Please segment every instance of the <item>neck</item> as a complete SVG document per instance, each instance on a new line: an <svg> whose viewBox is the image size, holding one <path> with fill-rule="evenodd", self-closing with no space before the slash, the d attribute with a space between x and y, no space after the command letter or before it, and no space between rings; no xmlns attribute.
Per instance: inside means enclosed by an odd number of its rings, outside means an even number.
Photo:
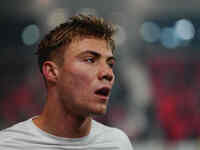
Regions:
<svg viewBox="0 0 200 150"><path fill-rule="evenodd" d="M46 103L43 111L39 117L35 118L33 121L35 124L37 126L44 131L54 135L57 136L69 138L78 138L86 136L89 134L91 127L91 122L92 118L90 117L86 117L74 115L75 114L66 113L63 106L58 99L53 99L49 97L47 97L47 101Z"/></svg>

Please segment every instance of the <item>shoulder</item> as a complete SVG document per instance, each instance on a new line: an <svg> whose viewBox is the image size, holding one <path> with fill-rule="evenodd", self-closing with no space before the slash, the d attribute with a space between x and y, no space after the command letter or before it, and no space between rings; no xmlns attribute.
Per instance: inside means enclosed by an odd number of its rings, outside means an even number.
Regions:
<svg viewBox="0 0 200 150"><path fill-rule="evenodd" d="M112 140L112 142L116 143L123 149L130 150L134 149L132 147L132 145L128 137L125 133L125 132L120 129L112 127L107 126L96 121L93 121L94 127L95 125L94 129L97 131L93 131L97 134L101 136L106 140L106 139L108 140Z"/></svg>
<svg viewBox="0 0 200 150"><path fill-rule="evenodd" d="M100 133L98 134L102 133L106 135L108 134L109 135L116 136L116 137L121 139L124 138L128 138L126 134L120 129L113 127L108 126L96 121L93 121L93 127L96 133Z"/></svg>
<svg viewBox="0 0 200 150"><path fill-rule="evenodd" d="M0 146L3 143L13 141L25 136L26 135L28 135L28 131L30 131L28 125L29 120L25 121L24 121L11 126L7 128L0 131L0 137L1 141L0 142Z"/></svg>

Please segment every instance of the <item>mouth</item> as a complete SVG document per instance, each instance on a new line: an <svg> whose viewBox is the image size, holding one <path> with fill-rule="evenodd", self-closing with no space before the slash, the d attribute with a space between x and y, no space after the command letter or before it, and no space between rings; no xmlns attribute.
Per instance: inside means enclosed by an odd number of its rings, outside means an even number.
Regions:
<svg viewBox="0 0 200 150"><path fill-rule="evenodd" d="M110 88L106 87L102 87L102 88L96 90L95 93L97 95L103 98L109 99L108 98L110 95Z"/></svg>

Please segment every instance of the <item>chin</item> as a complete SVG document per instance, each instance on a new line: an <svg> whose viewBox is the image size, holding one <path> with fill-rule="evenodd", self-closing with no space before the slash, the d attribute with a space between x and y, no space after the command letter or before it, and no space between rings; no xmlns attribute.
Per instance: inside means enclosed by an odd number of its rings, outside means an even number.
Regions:
<svg viewBox="0 0 200 150"><path fill-rule="evenodd" d="M95 111L92 111L91 114L97 116L105 115L107 111L107 109L105 108L101 109L99 109Z"/></svg>
<svg viewBox="0 0 200 150"><path fill-rule="evenodd" d="M105 115L107 111L107 104L96 104L96 102L93 106L93 104L88 106L84 108L83 108L81 112L83 112L81 114L85 116L98 116Z"/></svg>

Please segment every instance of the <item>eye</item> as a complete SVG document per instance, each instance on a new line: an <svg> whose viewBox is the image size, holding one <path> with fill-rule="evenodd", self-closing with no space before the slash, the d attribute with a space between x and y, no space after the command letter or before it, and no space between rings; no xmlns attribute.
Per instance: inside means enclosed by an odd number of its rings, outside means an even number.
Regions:
<svg viewBox="0 0 200 150"><path fill-rule="evenodd" d="M112 68L114 67L114 63L110 62L112 63L108 63L109 67Z"/></svg>
<svg viewBox="0 0 200 150"><path fill-rule="evenodd" d="M92 57L89 57L84 60L89 63L94 63L95 61L96 60Z"/></svg>
<svg viewBox="0 0 200 150"><path fill-rule="evenodd" d="M112 59L107 62L110 68L113 68L115 64L115 60Z"/></svg>

